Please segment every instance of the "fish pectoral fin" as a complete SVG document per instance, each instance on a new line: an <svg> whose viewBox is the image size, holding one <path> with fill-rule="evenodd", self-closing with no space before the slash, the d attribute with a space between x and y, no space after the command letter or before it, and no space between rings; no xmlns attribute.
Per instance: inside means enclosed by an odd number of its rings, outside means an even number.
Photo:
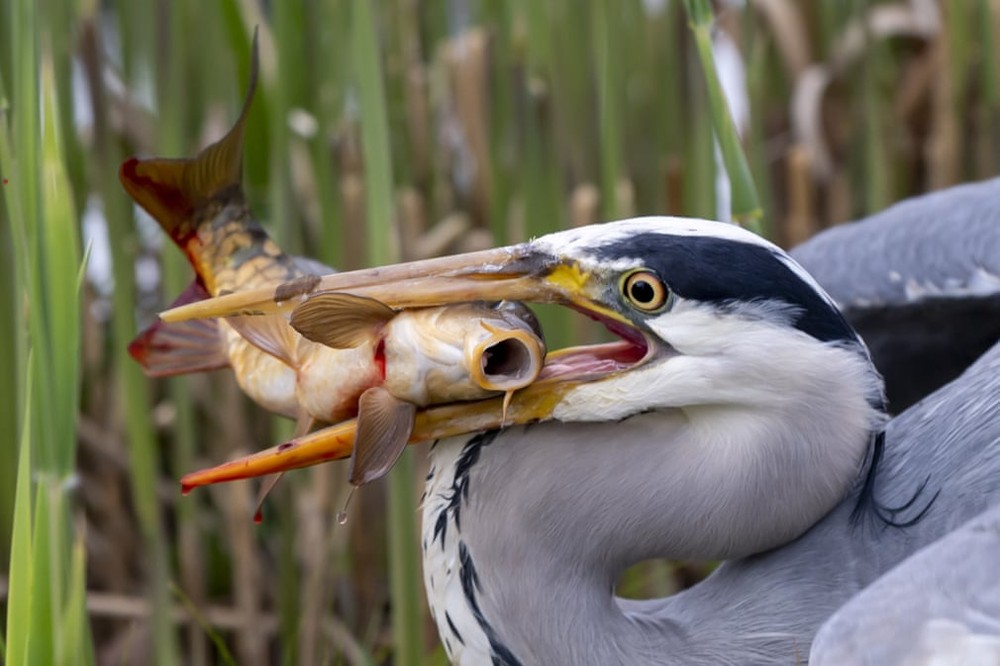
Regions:
<svg viewBox="0 0 1000 666"><path fill-rule="evenodd" d="M296 359L299 340L286 318L282 315L273 314L271 315L245 315L228 317L224 319L243 338L252 345L273 356L290 367L297 367Z"/></svg>
<svg viewBox="0 0 1000 666"><path fill-rule="evenodd" d="M313 295L296 307L291 316L291 326L307 339L337 349L355 348L372 339L375 331L396 316L396 311L378 300L344 293L326 292Z"/></svg>
<svg viewBox="0 0 1000 666"><path fill-rule="evenodd" d="M253 519L255 523L261 523L263 518L262 510L263 504L267 497L284 475L284 472L278 472L266 476L262 481L255 504ZM316 422L314 418L307 414L301 413L298 418L296 424L292 437L296 439L305 435L312 430Z"/></svg>
<svg viewBox="0 0 1000 666"><path fill-rule="evenodd" d="M229 361L224 343L219 333L218 319L208 319L169 323L157 321L140 333L128 346L129 353L141 366L149 377L164 377L213 370L229 366ZM174 302L172 307L206 299L210 296L202 283L195 279Z"/></svg>
<svg viewBox="0 0 1000 666"><path fill-rule="evenodd" d="M253 521L259 525L263 520L263 504L267 497L284 475L283 471L266 476L262 481L261 486L258 492L253 515Z"/></svg>
<svg viewBox="0 0 1000 666"><path fill-rule="evenodd" d="M398 399L383 387L374 387L365 391L359 399L356 437L351 459L349 479L351 484L358 486L363 485L382 477L390 470L403 452L411 434L417 409L414 404Z"/></svg>

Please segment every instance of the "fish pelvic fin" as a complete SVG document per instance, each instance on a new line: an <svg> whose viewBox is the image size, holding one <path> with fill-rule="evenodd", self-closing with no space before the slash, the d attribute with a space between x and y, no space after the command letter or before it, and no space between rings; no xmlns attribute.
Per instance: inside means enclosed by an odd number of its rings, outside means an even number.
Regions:
<svg viewBox="0 0 1000 666"><path fill-rule="evenodd" d="M265 500L283 476L285 472L278 472L267 476L263 480L257 496L253 517L255 523L260 524L263 520L263 507ZM301 437L307 434L314 426L316 422L314 418L304 413L299 415L293 435L293 439Z"/></svg>
<svg viewBox="0 0 1000 666"><path fill-rule="evenodd" d="M282 314L271 315L243 315L224 318L226 322L235 329L238 334L253 346L269 354L288 366L294 368L298 367L298 351L301 338L296 333Z"/></svg>
<svg viewBox="0 0 1000 666"><path fill-rule="evenodd" d="M242 169L244 126L255 91L258 75L258 59L257 36L255 32L253 41L248 89L240 115L226 135L191 159L139 158L131 157L122 164L118 176L126 192L158 222L164 230L188 255L194 265L194 259L188 247L196 232L195 212L207 202L227 189L240 187L242 180Z"/></svg>
<svg viewBox="0 0 1000 666"><path fill-rule="evenodd" d="M352 485L361 486L384 476L394 465L404 450L413 428L416 408L413 404L400 400L383 387L373 387L365 391L359 399L356 437L350 465L349 480Z"/></svg>
<svg viewBox="0 0 1000 666"><path fill-rule="evenodd" d="M217 318L168 323L158 320L138 335L128 346L129 354L140 364L147 375L153 377L163 377L218 369L230 365L225 346L219 332ZM200 281L196 280L173 302L175 306L209 298L208 293Z"/></svg>

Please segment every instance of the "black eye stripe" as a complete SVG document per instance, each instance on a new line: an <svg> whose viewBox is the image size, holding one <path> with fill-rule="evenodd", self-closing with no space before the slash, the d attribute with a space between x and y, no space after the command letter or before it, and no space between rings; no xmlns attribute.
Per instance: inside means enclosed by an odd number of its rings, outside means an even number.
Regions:
<svg viewBox="0 0 1000 666"><path fill-rule="evenodd" d="M593 254L596 260L609 262L626 259L661 277L675 297L720 306L727 304L772 301L789 304L798 313L789 324L820 341L841 341L857 345L857 336L837 309L782 261L780 251L763 246L729 239L704 236L679 236L654 232L643 232L597 248ZM624 288L623 295L630 303L634 303L628 290ZM632 305L639 310L645 310L640 305Z"/></svg>

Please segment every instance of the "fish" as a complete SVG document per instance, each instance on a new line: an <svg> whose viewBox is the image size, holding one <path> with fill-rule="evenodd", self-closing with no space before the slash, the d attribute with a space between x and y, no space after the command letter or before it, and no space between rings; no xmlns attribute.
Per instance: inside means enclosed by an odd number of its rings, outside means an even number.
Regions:
<svg viewBox="0 0 1000 666"><path fill-rule="evenodd" d="M408 441L417 407L512 393L535 380L544 362L545 347L538 322L525 304L510 302L491 303L477 302L422 309L395 310L377 301L339 293L315 293L292 322L286 314L261 314L251 310L220 318L174 323L160 320L143 330L127 349L148 375L156 378L230 367L242 391L262 408L297 420L296 436L302 436L319 424L358 419L349 480L357 487L387 474ZM280 285L290 294L309 290L329 268L284 253L250 212L242 187L243 133L258 78L257 42L254 36L247 94L236 122L223 137L190 159L128 158L120 167L119 178L127 194L159 223L161 228L185 254L196 276L171 307L243 290ZM272 477L258 496L257 518L262 501L278 477Z"/></svg>
<svg viewBox="0 0 1000 666"><path fill-rule="evenodd" d="M345 350L370 346L373 335L379 340L373 360L380 368L382 384L366 389L358 398L357 432L348 480L355 486L367 484L385 474L405 448L413 429L416 407L476 400L503 394L503 415L514 392L531 384L541 374L546 352L541 326L530 309L519 301L473 302L440 307L396 310L374 299L343 293L319 293L308 298L297 310L289 324L305 338L330 350Z"/></svg>

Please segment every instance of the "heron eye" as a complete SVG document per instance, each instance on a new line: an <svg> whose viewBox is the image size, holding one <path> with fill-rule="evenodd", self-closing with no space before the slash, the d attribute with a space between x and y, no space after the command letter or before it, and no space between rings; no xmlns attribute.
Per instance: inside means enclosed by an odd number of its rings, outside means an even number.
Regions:
<svg viewBox="0 0 1000 666"><path fill-rule="evenodd" d="M662 311L669 303L670 297L670 291L660 278L650 270L638 270L625 276L622 285L622 290L625 296L632 305L645 313Z"/></svg>

